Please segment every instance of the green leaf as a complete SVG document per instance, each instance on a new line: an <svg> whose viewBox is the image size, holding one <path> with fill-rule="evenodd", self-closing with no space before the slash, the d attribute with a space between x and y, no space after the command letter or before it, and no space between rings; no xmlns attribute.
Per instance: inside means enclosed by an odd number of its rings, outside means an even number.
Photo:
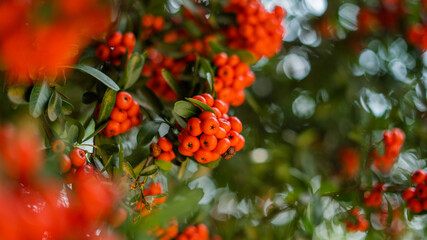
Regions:
<svg viewBox="0 0 427 240"><path fill-rule="evenodd" d="M117 145L113 144L112 144L104 143L106 144L101 144L99 147L106 153L104 154L111 155L115 154L119 152L119 147Z"/></svg>
<svg viewBox="0 0 427 240"><path fill-rule="evenodd" d="M202 163L195 161L199 164L203 166L211 169L216 168L219 164L221 160L221 158L217 159L217 160L206 163Z"/></svg>
<svg viewBox="0 0 427 240"><path fill-rule="evenodd" d="M199 107L204 111L209 111L215 113L213 109L211 107L204 103L198 100L191 98L184 98L188 101L189 101Z"/></svg>
<svg viewBox="0 0 427 240"><path fill-rule="evenodd" d="M190 34L191 35L196 38L200 38L201 34L200 30L198 28L193 22L189 21L184 21L183 23L185 28L187 29Z"/></svg>
<svg viewBox="0 0 427 240"><path fill-rule="evenodd" d="M392 223L394 213L393 212L393 208L389 200L387 199L389 198L386 198L388 206L387 224L388 227L390 227Z"/></svg>
<svg viewBox="0 0 427 240"><path fill-rule="evenodd" d="M83 141L84 142L88 140L93 137L100 132L107 126L108 122L106 122L104 123L98 127L95 131L85 138Z"/></svg>
<svg viewBox="0 0 427 240"><path fill-rule="evenodd" d="M244 50L238 50L236 51L231 51L232 54L236 54L240 59L242 63L243 62L249 65L254 65L257 61L253 54L248 51Z"/></svg>
<svg viewBox="0 0 427 240"><path fill-rule="evenodd" d="M61 113L62 107L62 98L59 94L58 92L54 91L51 96L49 101L47 110L48 112L48 116L49 118L52 122L56 120Z"/></svg>
<svg viewBox="0 0 427 240"><path fill-rule="evenodd" d="M120 85L123 86L123 89L127 89L131 87L139 78L141 75L142 70L145 62L146 53L141 54L137 53L134 53L130 58L127 64L126 69L120 80Z"/></svg>
<svg viewBox="0 0 427 240"><path fill-rule="evenodd" d="M82 143L82 139L83 139L85 134L85 130L82 124L78 121L69 117L66 117L66 121L75 126L78 128L78 133L76 141L79 143Z"/></svg>
<svg viewBox="0 0 427 240"><path fill-rule="evenodd" d="M162 68L161 73L166 82L177 95L180 96L179 88L178 87L177 83L174 79L170 72L165 69L163 69Z"/></svg>
<svg viewBox="0 0 427 240"><path fill-rule="evenodd" d="M193 104L187 101L184 101L183 100L176 102L174 105L174 112L178 115L184 118L190 118L199 115L200 111L200 109L198 108Z"/></svg>
<svg viewBox="0 0 427 240"><path fill-rule="evenodd" d="M36 83L33 88L31 92L30 99L29 108L30 114L34 117L39 117L44 111L49 100L50 94L50 90L47 84L48 83L42 82L44 83Z"/></svg>
<svg viewBox="0 0 427 240"><path fill-rule="evenodd" d="M74 106L69 102L65 100L62 100L62 113L63 111L64 115L68 115L72 114L73 110L74 110Z"/></svg>
<svg viewBox="0 0 427 240"><path fill-rule="evenodd" d="M118 91L120 90L119 86L108 76L102 72L97 69L90 66L85 65L81 64L78 64L74 66L69 66L69 68L77 69L90 75L95 78L108 87L113 90Z"/></svg>
<svg viewBox="0 0 427 240"><path fill-rule="evenodd" d="M135 179L137 178L137 177L130 163L128 162L124 162L123 167L125 173L131 177Z"/></svg>
<svg viewBox="0 0 427 240"><path fill-rule="evenodd" d="M113 158L113 155L110 155L109 159L107 161L107 163L106 163L101 171L101 173L105 171L111 163Z"/></svg>
<svg viewBox="0 0 427 240"><path fill-rule="evenodd" d="M137 140L140 145L146 145L152 141L152 140L156 135L157 134L160 127L161 123L152 121L154 122L149 122L143 125L140 130L137 136Z"/></svg>
<svg viewBox="0 0 427 240"><path fill-rule="evenodd" d="M215 76L214 71L208 60L204 58L200 58L201 69L205 72L206 72L206 78L209 85L209 93L212 94L213 94L214 88L214 83L213 76Z"/></svg>
<svg viewBox="0 0 427 240"><path fill-rule="evenodd" d="M168 171L172 169L172 163L164 160L158 159L159 160L155 160L155 163L161 170Z"/></svg>
<svg viewBox="0 0 427 240"><path fill-rule="evenodd" d="M8 89L7 94L9 98L13 103L20 104L26 103L28 101L28 97L27 93L29 89L29 87L19 86L12 86Z"/></svg>
<svg viewBox="0 0 427 240"><path fill-rule="evenodd" d="M214 41L210 41L208 42L213 52L217 54L223 52L224 52L224 51L223 47L218 44L218 42Z"/></svg>
<svg viewBox="0 0 427 240"><path fill-rule="evenodd" d="M108 89L107 89L103 97L99 114L98 119L98 123L103 123L103 122L108 120L111 113L115 105L116 98L117 92L110 88Z"/></svg>
<svg viewBox="0 0 427 240"><path fill-rule="evenodd" d="M157 165L151 165L147 167L142 170L139 174L141 176L147 176L155 174L159 169Z"/></svg>

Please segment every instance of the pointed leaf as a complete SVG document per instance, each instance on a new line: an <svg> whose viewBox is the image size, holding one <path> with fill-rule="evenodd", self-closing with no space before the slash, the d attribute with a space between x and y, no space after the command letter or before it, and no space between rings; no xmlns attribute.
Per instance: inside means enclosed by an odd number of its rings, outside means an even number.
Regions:
<svg viewBox="0 0 427 240"><path fill-rule="evenodd" d="M165 69L163 69L162 68L161 73L163 77L167 83L175 93L179 96L180 96L179 89L177 83L174 79L170 72Z"/></svg>
<svg viewBox="0 0 427 240"><path fill-rule="evenodd" d="M215 76L214 71L208 60L204 58L200 58L200 62L201 68L206 74L206 78L209 85L209 93L213 94L214 88L214 83L213 76Z"/></svg>
<svg viewBox="0 0 427 240"><path fill-rule="evenodd" d="M56 120L61 113L62 109L62 98L59 94L59 93L55 91L51 96L48 105L48 116L49 118L52 122Z"/></svg>
<svg viewBox="0 0 427 240"><path fill-rule="evenodd" d="M85 130L82 124L78 121L69 117L66 117L66 121L75 126L78 128L78 132L76 141L79 143L82 143L82 139L83 139L85 134Z"/></svg>
<svg viewBox="0 0 427 240"><path fill-rule="evenodd" d="M151 165L147 167L142 170L139 174L141 176L147 176L155 174L159 169L156 165Z"/></svg>
<svg viewBox="0 0 427 240"><path fill-rule="evenodd" d="M217 160L206 163L202 163L195 161L199 164L205 167L212 169L212 168L216 168L219 164L221 160L221 158L217 159Z"/></svg>
<svg viewBox="0 0 427 240"><path fill-rule="evenodd" d="M47 84L48 83L42 82L44 83L36 83L33 88L31 92L30 99L29 108L30 114L34 117L38 117L43 113L46 108L50 95L50 90Z"/></svg>
<svg viewBox="0 0 427 240"><path fill-rule="evenodd" d="M155 159L155 163L161 170L168 171L172 169L172 164L171 162L160 159L156 160Z"/></svg>
<svg viewBox="0 0 427 240"><path fill-rule="evenodd" d="M68 67L71 68L77 69L88 74L92 76L108 87L113 90L118 91L120 90L119 86L108 76L102 72L97 69L90 66L85 65L81 64L76 64L78 65Z"/></svg>
<svg viewBox="0 0 427 240"><path fill-rule="evenodd" d="M148 122L142 126L137 136L137 140L139 144L143 146L146 145L152 141L152 140L156 135L157 134L160 127L161 123L157 122Z"/></svg>
<svg viewBox="0 0 427 240"><path fill-rule="evenodd" d="M62 102L62 111L64 114L65 115L69 115L73 112L74 108L74 106L69 102L63 99Z"/></svg>
<svg viewBox="0 0 427 240"><path fill-rule="evenodd" d="M179 101L174 104L174 112L178 115L184 118L190 118L196 116L200 113L200 109L198 108L193 104L187 101Z"/></svg>
<svg viewBox="0 0 427 240"><path fill-rule="evenodd" d="M130 163L128 162L124 162L123 167L125 173L131 177L135 179L137 178L137 177Z"/></svg>
<svg viewBox="0 0 427 240"><path fill-rule="evenodd" d="M104 123L98 127L95 131L85 138L83 141L84 142L88 140L93 137L100 132L107 126L108 122L106 122Z"/></svg>
<svg viewBox="0 0 427 240"><path fill-rule="evenodd" d="M131 87L138 80L141 75L142 70L145 62L146 53L142 54L136 53L134 53L130 58L127 63L126 69L120 80L120 85L125 89L127 89Z"/></svg>
<svg viewBox="0 0 427 240"><path fill-rule="evenodd" d="M184 98L188 101L189 101L199 107L204 111L209 111L215 113L213 109L211 107L204 103L198 100L191 98Z"/></svg>
<svg viewBox="0 0 427 240"><path fill-rule="evenodd" d="M98 119L98 123L103 123L103 122L108 120L111 113L115 105L116 98L117 92L110 88L108 89L107 89L103 97L99 114Z"/></svg>

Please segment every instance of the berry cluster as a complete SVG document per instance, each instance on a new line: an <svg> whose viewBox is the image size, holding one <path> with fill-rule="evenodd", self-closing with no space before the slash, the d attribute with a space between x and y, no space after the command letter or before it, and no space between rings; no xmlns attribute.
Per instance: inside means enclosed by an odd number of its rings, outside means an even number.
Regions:
<svg viewBox="0 0 427 240"><path fill-rule="evenodd" d="M124 34L120 32L113 32L107 37L106 44L99 45L96 51L96 55L100 60L104 62L108 60L115 66L119 66L122 60L123 56L127 53L127 59L130 57L134 49L136 42L135 36L132 32L128 32Z"/></svg>
<svg viewBox="0 0 427 240"><path fill-rule="evenodd" d="M387 189L385 185L380 183L379 183L375 185L371 192L368 191L364 193L364 197L365 205L368 207L378 207L381 205L382 201L382 196L383 192Z"/></svg>
<svg viewBox="0 0 427 240"><path fill-rule="evenodd" d="M267 12L260 0L247 0L243 1L239 0L231 0L229 4L225 7L225 11L235 13L238 26L229 27L226 31L227 38L231 48L242 49L246 49L254 54L257 59L263 56L271 57L281 49L284 30L282 25L282 21L285 15L285 10L277 5L272 13Z"/></svg>
<svg viewBox="0 0 427 240"><path fill-rule="evenodd" d="M126 213L121 212L117 206L120 200L118 188L95 171L89 172L82 171L81 174L76 174L72 188L68 188L61 179L46 175L40 171L46 161L45 152L40 150L42 139L27 129L18 130L10 126L0 127L0 161L3 171L12 177L20 177L16 179L3 179L0 184L0 201L8 207L0 208L0 225L2 229L0 233L0 239L41 239L45 238L52 239L112 239L106 221L119 225L126 219ZM57 142L53 149L58 150L64 149L62 144ZM38 180L22 182L31 177ZM9 167L10 162L14 163L14 168ZM28 172L27 167L34 167ZM84 159L80 155L77 160ZM8 151L14 151L12 156ZM15 175L18 168L19 175ZM14 147L7 145L12 143ZM70 153L72 159L74 154Z"/></svg>
<svg viewBox="0 0 427 240"><path fill-rule="evenodd" d="M173 101L177 99L177 94L172 90L163 77L161 72L163 68L164 69L168 70L174 78L182 74L185 69L186 65L185 61L178 59L178 60L167 57L163 55L156 50L152 48L147 50L148 56L148 61L144 65L141 75L149 78L147 85L156 95L162 98L166 101Z"/></svg>
<svg viewBox="0 0 427 240"><path fill-rule="evenodd" d="M164 23L164 18L160 16L155 16L151 14L147 14L143 16L142 15L141 22L142 30L141 34L141 38L144 40L148 39L152 33L160 31L163 29Z"/></svg>
<svg viewBox="0 0 427 240"><path fill-rule="evenodd" d="M75 148L70 151L68 155L64 153L62 153L65 148L65 144L63 148L62 146L61 149L62 151L56 153L59 153L60 165L60 169L62 173L69 173L73 166L76 169L72 171L74 172L78 172L83 171L84 168L82 168L85 164L87 160L86 154L85 151L79 148ZM54 146L59 144L60 145L64 144L61 140L58 140L52 143L52 149L57 149L54 151L58 151L58 146ZM92 168L90 165L86 165L87 167Z"/></svg>
<svg viewBox="0 0 427 240"><path fill-rule="evenodd" d="M159 183L153 183L146 189L144 189L143 194L145 197L149 196L153 196L158 195L164 193L162 185ZM144 216L148 215L150 211L147 208L145 204L143 201L139 201L137 205L136 209L140 211L141 215ZM164 203L166 200L166 196L163 197L153 198L152 203L151 201L150 207ZM147 204L149 204L148 201Z"/></svg>
<svg viewBox="0 0 427 240"><path fill-rule="evenodd" d="M150 147L151 153L156 159L159 159L170 162L172 160L176 157L175 154L172 149L173 147L172 143L166 138L164 137L160 137L157 143L153 143Z"/></svg>
<svg viewBox="0 0 427 240"><path fill-rule="evenodd" d="M424 180L427 180L427 174L424 170L420 169L415 171L414 171L411 176L411 181L417 186L407 188L402 194L402 196L403 200L407 201L408 208L413 212L415 213L419 213L424 210L427 210L427 182Z"/></svg>
<svg viewBox="0 0 427 240"><path fill-rule="evenodd" d="M382 156L378 156L378 154L375 150L374 155L374 161L373 163L376 169L380 171L385 173L390 172L399 154L405 138L405 133L400 129L396 128L388 131L384 131L383 135L384 141L384 153Z"/></svg>
<svg viewBox="0 0 427 240"><path fill-rule="evenodd" d="M352 208L354 209L350 210L350 214L352 215L352 219L346 219L345 222L346 227L349 232L355 232L360 231L364 232L365 231L369 228L369 221L367 220L366 219L364 215L360 213L360 209L358 208Z"/></svg>
<svg viewBox="0 0 427 240"><path fill-rule="evenodd" d="M242 130L242 124L237 117L229 117L227 114L229 106L223 100L214 100L210 94L205 93L192 98L205 103L212 108L215 113L208 111L203 111L198 117L194 117L188 120L186 129L185 129L177 136L180 143L178 149L181 154L187 156L193 156L199 163L206 163L217 160L221 156L226 159L231 158L236 152L241 150L245 143L245 139L240 133Z"/></svg>
<svg viewBox="0 0 427 240"><path fill-rule="evenodd" d="M196 59L196 53L202 56L207 56L211 51L211 47L209 43L210 42L216 42L217 40L215 36L211 35L212 36L207 36L200 40L199 39L191 41L192 40L187 40L187 43L183 44L181 47L181 51L186 54L185 60L188 62L194 62Z"/></svg>
<svg viewBox="0 0 427 240"><path fill-rule="evenodd" d="M194 239L201 240L209 240L209 230L205 224L200 224L196 226L192 225L187 227L176 239L177 240L190 240Z"/></svg>
<svg viewBox="0 0 427 240"><path fill-rule="evenodd" d="M168 222L168 226L164 228L158 227L157 227L153 229L154 235L158 237L158 240L165 240L176 239L174 238L178 235L179 229L178 223L177 219L172 219L172 220Z"/></svg>
<svg viewBox="0 0 427 240"><path fill-rule="evenodd" d="M239 106L245 101L244 88L249 87L255 80L255 76L247 64L241 62L237 55L231 55L229 58L226 53L221 53L214 57L214 63L218 68L216 75L214 79L214 86L219 98L228 104L235 106Z"/></svg>
<svg viewBox="0 0 427 240"><path fill-rule="evenodd" d="M116 96L115 106L112 111L110 115L110 119L104 129L100 133L106 137L110 137L115 136L128 131L131 127L136 126L140 124L142 120L142 116L141 111L139 105L133 98L129 93L121 91ZM97 120L101 106L102 105L98 105L95 111L95 117Z"/></svg>

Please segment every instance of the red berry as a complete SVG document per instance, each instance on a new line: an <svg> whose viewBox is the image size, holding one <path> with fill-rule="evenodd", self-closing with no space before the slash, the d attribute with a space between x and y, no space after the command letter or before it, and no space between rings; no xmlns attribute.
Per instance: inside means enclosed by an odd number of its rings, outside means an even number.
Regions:
<svg viewBox="0 0 427 240"><path fill-rule="evenodd" d="M408 204L408 208L413 212L416 213L420 213L423 209L423 207L420 201L414 198L410 200L409 200Z"/></svg>
<svg viewBox="0 0 427 240"><path fill-rule="evenodd" d="M69 155L72 163L74 167L80 167L84 165L87 159L86 160L86 155L84 151L82 149L78 148L74 148L70 153Z"/></svg>
<svg viewBox="0 0 427 240"><path fill-rule="evenodd" d="M423 182L425 180L426 176L426 172L424 170L420 169L415 171L414 171L411 176L411 179L414 184L418 184Z"/></svg>
<svg viewBox="0 0 427 240"><path fill-rule="evenodd" d="M119 92L116 97L116 100L115 105L119 108L123 110L127 110L131 108L133 104L133 98L129 93L125 92Z"/></svg>
<svg viewBox="0 0 427 240"><path fill-rule="evenodd" d="M411 187L407 189L402 193L402 199L406 201L407 201L415 197L416 193L416 189L413 187Z"/></svg>
<svg viewBox="0 0 427 240"><path fill-rule="evenodd" d="M118 32L113 32L115 33L111 33L107 38L107 44L112 47L115 47L120 45L122 41L123 36L122 33Z"/></svg>

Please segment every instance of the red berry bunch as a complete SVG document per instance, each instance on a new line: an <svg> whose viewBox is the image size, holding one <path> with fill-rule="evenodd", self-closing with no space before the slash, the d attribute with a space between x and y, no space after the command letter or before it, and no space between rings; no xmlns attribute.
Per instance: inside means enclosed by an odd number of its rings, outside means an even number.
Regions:
<svg viewBox="0 0 427 240"><path fill-rule="evenodd" d="M186 62L194 62L196 59L196 53L202 56L207 56L210 52L211 54L211 47L209 43L210 42L216 42L217 40L215 36L214 35L210 35L205 37L201 40L199 39L191 41L192 40L187 40L187 43L183 44L181 47L181 51L187 54L185 58Z"/></svg>
<svg viewBox="0 0 427 240"><path fill-rule="evenodd" d="M158 152L154 154L154 157L156 157L156 159L160 159L169 162L175 158L175 154L172 149L173 145L172 144L168 139L164 137L160 137L158 140L157 144L160 149L159 150L161 151L156 151Z"/></svg>
<svg viewBox="0 0 427 240"><path fill-rule="evenodd" d="M427 210L427 174L423 169L419 169L419 170L414 171L411 176L412 183L415 184L415 187L410 187L405 190L402 194L402 196L403 200L407 201L408 208L413 212L415 213L419 213L424 210Z"/></svg>
<svg viewBox="0 0 427 240"><path fill-rule="evenodd" d="M141 17L141 25L143 29L142 28L141 36L143 40L147 39L155 32L161 31L163 29L164 23L164 18L160 16L155 16L151 14L147 14Z"/></svg>
<svg viewBox="0 0 427 240"><path fill-rule="evenodd" d="M79 148L75 148L70 151L68 155L64 153L60 153L60 168L62 173L68 173L73 167L77 168L70 174L76 173L76 171L82 171L81 167L82 167L86 164L87 159L85 151ZM91 168L93 168L89 165L86 165Z"/></svg>
<svg viewBox="0 0 427 240"><path fill-rule="evenodd" d="M149 78L147 85L156 95L162 98L166 101L175 101L178 97L176 93L172 90L163 77L161 73L162 69L167 69L176 80L178 78L175 78L184 72L186 65L185 61L178 59L174 59L167 57L163 55L153 48L147 49L148 57L148 61L144 65L141 75Z"/></svg>
<svg viewBox="0 0 427 240"><path fill-rule="evenodd" d="M203 111L198 117L194 117L188 120L186 129L185 129L177 136L180 143L178 149L181 154L187 156L193 156L199 163L206 163L217 160L221 156L226 159L228 159L234 156L235 152L239 151L244 147L245 141L244 137L240 133L242 130L242 122L236 117L229 117L227 114L229 106L223 100L214 100L210 94L205 93L192 98L205 103L213 109L215 113L208 111Z"/></svg>
<svg viewBox="0 0 427 240"><path fill-rule="evenodd" d="M362 232L366 231L369 227L369 221L367 220L366 219L364 215L360 213L360 209L358 208L352 208L354 209L350 210L350 214L352 215L353 219L346 219L345 222L346 227L349 232L353 232L362 231Z"/></svg>
<svg viewBox="0 0 427 240"><path fill-rule="evenodd" d="M255 76L247 64L241 62L237 55L231 55L229 58L226 53L221 53L216 55L214 59L214 64L218 67L216 75L214 79L214 86L219 98L228 104L235 106L239 106L244 102L245 98L244 92L244 88L249 87L255 80Z"/></svg>
<svg viewBox="0 0 427 240"><path fill-rule="evenodd" d="M375 185L371 192L368 192L370 191L364 193L364 197L365 205L368 207L378 207L381 205L382 201L382 196L383 192L387 189L385 185L380 183L379 183Z"/></svg>
<svg viewBox="0 0 427 240"><path fill-rule="evenodd" d="M96 55L100 60L104 62L109 60L114 66L119 66L124 55L128 52L127 58L130 57L134 49L136 42L135 36L132 32L128 32L124 34L120 32L113 32L107 37L106 44L99 45L96 51Z"/></svg>
<svg viewBox="0 0 427 240"><path fill-rule="evenodd" d="M110 119L107 125L102 132L100 133L106 137L110 137L115 136L128 131L131 127L136 126L140 124L142 120L142 116L141 111L139 105L133 98L129 93L121 91L116 96L115 106L112 111L110 115ZM102 105L98 105L95 114L95 118L98 119L99 111Z"/></svg>
<svg viewBox="0 0 427 240"><path fill-rule="evenodd" d="M191 240L195 239L200 240L209 240L209 230L205 224L200 224L196 226L192 225L187 227L176 239L177 240Z"/></svg>
<svg viewBox="0 0 427 240"><path fill-rule="evenodd" d="M405 139L405 134L401 129L395 128L395 129L384 131L383 135L384 143L384 153L381 157L374 151L374 158L375 158L373 163L376 169L380 171L385 173L389 172L392 168L400 152L402 146Z"/></svg>
<svg viewBox="0 0 427 240"><path fill-rule="evenodd" d="M282 25L282 21L285 15L285 10L277 5L272 13L267 12L260 0L230 0L230 3L225 7L225 11L235 13L238 26L229 27L226 31L227 39L231 48L241 49L245 49L253 53L257 59L263 56L271 57L281 49L284 31L284 27Z"/></svg>

